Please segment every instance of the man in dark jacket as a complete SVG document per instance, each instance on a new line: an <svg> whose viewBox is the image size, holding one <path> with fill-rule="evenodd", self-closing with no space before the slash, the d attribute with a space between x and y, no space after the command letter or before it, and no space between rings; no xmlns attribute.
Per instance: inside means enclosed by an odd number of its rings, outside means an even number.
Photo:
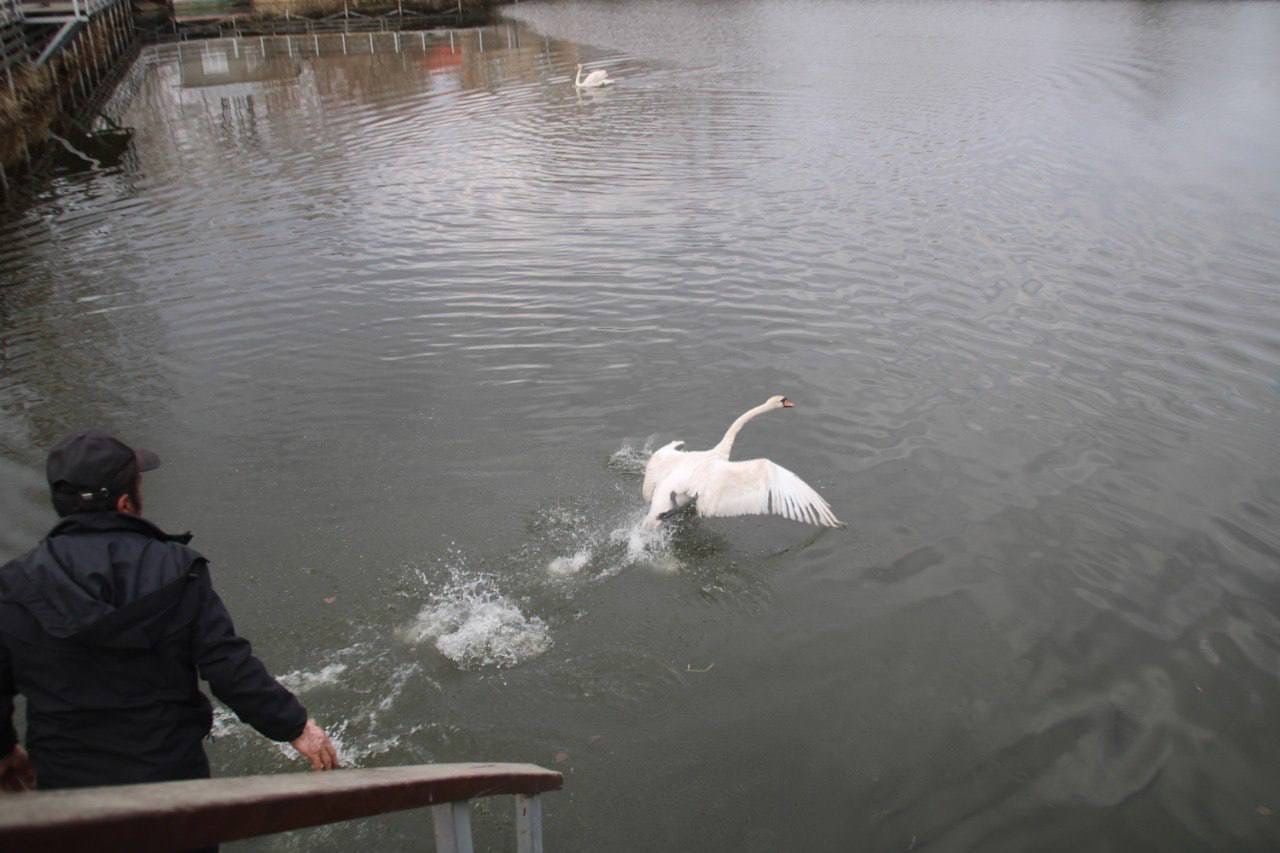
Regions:
<svg viewBox="0 0 1280 853"><path fill-rule="evenodd" d="M215 696L266 737L291 744L317 771L337 767L335 747L294 696L267 672L246 641L235 633L230 616L211 585L207 560L188 546L190 535L170 536L141 517L141 473L160 464L154 453L134 450L102 431L90 430L69 437L50 452L46 466L53 502L62 519L35 549L0 569L0 785L11 790L38 785L42 789L208 778L210 769L201 742L211 731L212 705L198 688L197 675L206 680ZM19 692L27 697L27 753L18 742L12 720L13 696Z"/></svg>

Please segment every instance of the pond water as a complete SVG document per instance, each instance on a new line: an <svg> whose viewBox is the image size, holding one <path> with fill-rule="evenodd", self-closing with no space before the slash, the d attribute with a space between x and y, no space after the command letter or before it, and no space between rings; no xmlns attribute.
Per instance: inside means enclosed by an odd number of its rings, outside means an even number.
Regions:
<svg viewBox="0 0 1280 853"><path fill-rule="evenodd" d="M545 803L548 850L1262 849L1280 837L1280 287L1280 5L1258 3L702 1L519 3L486 30L216 41L147 49L112 107L136 135L122 163L61 175L0 219L0 558L22 553L53 523L41 483L44 450L66 431L98 423L160 453L166 464L146 480L147 515L176 532L191 528L242 631L360 766L467 760L531 761L564 771L567 789ZM780 519L706 520L644 537L639 475L648 448L675 438L707 448L737 414L775 393L797 403L746 428L736 455L768 455L818 488L849 528L823 532ZM430 834L426 815L408 814L232 845L231 849L414 849ZM298 764L221 712L210 754L219 774L286 771ZM481 850L511 841L510 803L487 801L475 820ZM609 70L617 85L579 93L571 80L577 63Z"/></svg>

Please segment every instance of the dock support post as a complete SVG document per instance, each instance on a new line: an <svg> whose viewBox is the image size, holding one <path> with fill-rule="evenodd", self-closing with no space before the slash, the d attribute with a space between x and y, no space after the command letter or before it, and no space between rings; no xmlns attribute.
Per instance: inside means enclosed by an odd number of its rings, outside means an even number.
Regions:
<svg viewBox="0 0 1280 853"><path fill-rule="evenodd" d="M75 55L77 75L80 87L82 99L88 99L88 91L85 82L84 65L81 54L79 38L78 37L73 46Z"/></svg>
<svg viewBox="0 0 1280 853"><path fill-rule="evenodd" d="M51 59L46 65L46 69L49 76L51 87L53 90L57 104L58 114L63 114L62 89L62 82L59 78L54 65L54 60Z"/></svg>
<svg viewBox="0 0 1280 853"><path fill-rule="evenodd" d="M110 45L112 53L112 63L120 52L120 47L118 35L116 27L115 16L116 7L114 5L107 8L104 18L104 28L106 32L106 37Z"/></svg>
<svg viewBox="0 0 1280 853"><path fill-rule="evenodd" d="M470 814L470 804L466 801L457 801L431 806L437 853L474 853L471 835Z"/></svg>
<svg viewBox="0 0 1280 853"><path fill-rule="evenodd" d="M100 53L95 35L96 21L90 21L86 26L86 30L89 42L89 51L91 54L93 65L89 75L95 88L101 79L100 62Z"/></svg>
<svg viewBox="0 0 1280 853"><path fill-rule="evenodd" d="M515 795L515 802L517 839L517 853L543 853L542 834L542 813L540 796Z"/></svg>

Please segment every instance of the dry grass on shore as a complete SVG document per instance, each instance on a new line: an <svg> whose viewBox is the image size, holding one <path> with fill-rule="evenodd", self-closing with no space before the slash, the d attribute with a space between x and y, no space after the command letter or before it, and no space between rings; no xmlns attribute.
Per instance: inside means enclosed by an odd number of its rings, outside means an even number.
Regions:
<svg viewBox="0 0 1280 853"><path fill-rule="evenodd" d="M55 110L50 103L54 99L52 83L47 75L30 68L13 69L13 76L15 93L11 93L6 85L0 91L0 165L11 166L24 159L26 149L34 146L44 139L53 120Z"/></svg>
<svg viewBox="0 0 1280 853"><path fill-rule="evenodd" d="M0 165L7 169L23 162L28 154L33 154L47 140L50 129L63 118L59 113L59 97L55 86L62 89L64 104L71 100L78 72L88 67L94 57L93 43L82 35L80 61L69 51L64 51L39 69L28 65L12 69L14 92L10 93L8 85L0 85ZM101 61L109 60L108 39L98 39L98 48Z"/></svg>

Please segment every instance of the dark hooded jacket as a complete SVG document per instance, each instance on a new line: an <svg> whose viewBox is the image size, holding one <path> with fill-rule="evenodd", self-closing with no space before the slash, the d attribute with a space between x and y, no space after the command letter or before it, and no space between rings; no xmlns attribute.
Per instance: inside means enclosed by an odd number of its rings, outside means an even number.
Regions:
<svg viewBox="0 0 1280 853"><path fill-rule="evenodd" d="M272 678L235 630L227 611L211 585L206 559L186 545L191 536L169 536L142 518L111 512L76 514L63 519L34 550L0 568L0 755L7 755L17 738L12 721L12 697L19 692L27 697L27 745L42 789L208 777L209 769L201 743L211 730L211 705L198 687L197 674L206 680L215 696L266 737L283 742L299 737L308 717L296 697Z"/></svg>

